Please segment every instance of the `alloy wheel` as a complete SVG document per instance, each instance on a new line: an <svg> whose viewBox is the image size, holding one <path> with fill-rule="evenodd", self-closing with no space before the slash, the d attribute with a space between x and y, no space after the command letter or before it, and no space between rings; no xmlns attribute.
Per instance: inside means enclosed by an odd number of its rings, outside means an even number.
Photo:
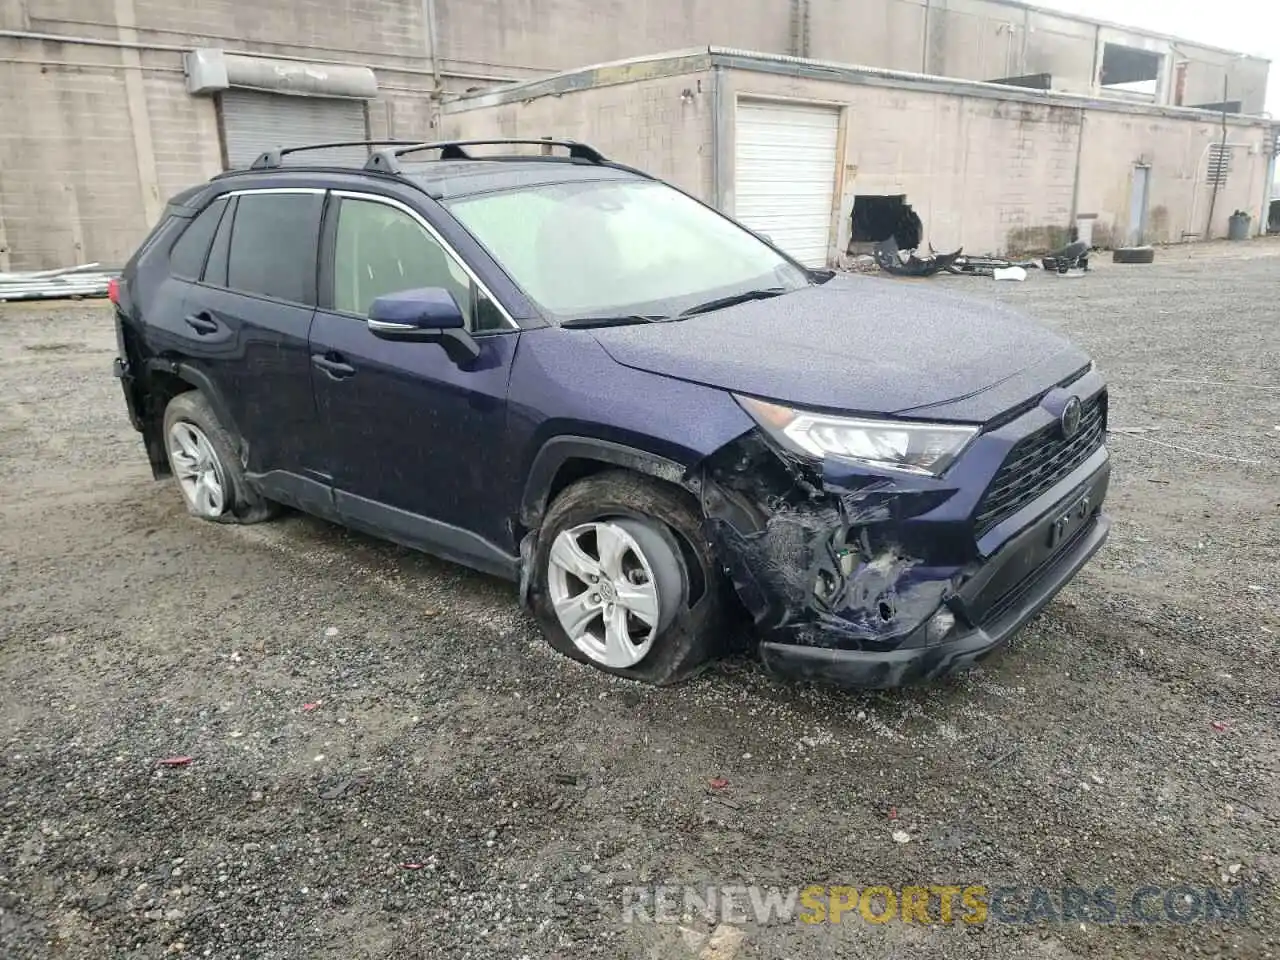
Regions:
<svg viewBox="0 0 1280 960"><path fill-rule="evenodd" d="M549 554L547 583L552 607L571 642L592 661L617 670L636 665L649 653L658 634L666 626L681 596L679 561L662 536L640 521L623 518L584 523L560 532L554 540Z"/></svg>
<svg viewBox="0 0 1280 960"><path fill-rule="evenodd" d="M218 517L225 511L228 501L225 474L218 456L206 434L196 424L181 419L170 427L168 441L170 463L187 502L199 516L212 519Z"/></svg>

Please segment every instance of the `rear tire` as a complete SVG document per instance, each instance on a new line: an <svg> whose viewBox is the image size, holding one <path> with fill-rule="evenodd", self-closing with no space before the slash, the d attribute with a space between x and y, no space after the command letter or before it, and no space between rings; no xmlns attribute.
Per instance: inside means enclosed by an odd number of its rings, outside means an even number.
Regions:
<svg viewBox="0 0 1280 960"><path fill-rule="evenodd" d="M559 495L546 514L534 553L530 595L533 611L550 645L560 653L609 673L655 685L670 685L698 675L720 651L722 616L721 582L711 546L705 538L696 502L683 491L643 475L613 469L576 482Z"/></svg>
<svg viewBox="0 0 1280 960"><path fill-rule="evenodd" d="M1154 248L1150 246L1143 246L1139 247L1125 247L1115 249L1113 253L1113 262L1123 264L1151 264L1154 260Z"/></svg>
<svg viewBox="0 0 1280 960"><path fill-rule="evenodd" d="M177 482L189 512L193 515L213 522L251 524L269 519L277 513L276 505L257 494L249 485L236 453L237 444L220 422L204 395L195 389L176 395L165 408L162 436L170 468Z"/></svg>

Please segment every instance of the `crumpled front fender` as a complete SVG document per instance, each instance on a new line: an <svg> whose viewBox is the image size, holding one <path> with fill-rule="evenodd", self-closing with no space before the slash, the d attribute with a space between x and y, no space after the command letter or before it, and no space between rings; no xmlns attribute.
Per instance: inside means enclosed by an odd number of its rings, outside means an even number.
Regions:
<svg viewBox="0 0 1280 960"><path fill-rule="evenodd" d="M949 499L956 491L934 478L880 476L844 466L817 466L779 451L753 430L701 462L692 474L709 535L743 604L767 638L785 642L853 649L887 649L898 645L924 623L955 592L974 559L972 541L959 524L917 522Z"/></svg>

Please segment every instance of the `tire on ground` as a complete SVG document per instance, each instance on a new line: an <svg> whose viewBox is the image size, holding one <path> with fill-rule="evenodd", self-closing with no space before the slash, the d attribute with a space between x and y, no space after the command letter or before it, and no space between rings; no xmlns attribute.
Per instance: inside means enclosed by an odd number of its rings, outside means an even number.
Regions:
<svg viewBox="0 0 1280 960"><path fill-rule="evenodd" d="M238 445L225 427L221 424L205 396L197 390L191 390L179 394L171 399L164 412L162 436L167 457L169 449L169 430L176 421L188 421L199 427L209 440L220 462L228 489L229 503L221 515L215 518L201 518L223 523L250 524L265 521L276 515L278 506L255 492L248 483L236 452Z"/></svg>
<svg viewBox="0 0 1280 960"><path fill-rule="evenodd" d="M1124 247L1115 249L1113 253L1113 262L1124 264L1152 264L1154 259L1154 248L1150 246L1143 246L1139 247Z"/></svg>
<svg viewBox="0 0 1280 960"><path fill-rule="evenodd" d="M724 608L723 585L713 551L704 534L699 510L692 496L678 488L646 476L623 470L608 470L572 484L557 497L546 513L534 553L530 592L532 609L550 645L562 654L612 674L659 686L678 683L700 674L721 651ZM645 522L665 539L680 561L683 594L678 609L664 630L655 637L652 648L638 664L627 668L611 668L598 663L580 651L563 629L549 597L548 574L551 547L560 532L584 523L610 518L628 518Z"/></svg>

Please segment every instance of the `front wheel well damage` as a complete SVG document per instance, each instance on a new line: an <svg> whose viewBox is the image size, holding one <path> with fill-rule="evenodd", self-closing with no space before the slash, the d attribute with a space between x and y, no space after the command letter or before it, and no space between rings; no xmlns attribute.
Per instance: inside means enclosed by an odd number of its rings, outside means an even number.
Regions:
<svg viewBox="0 0 1280 960"><path fill-rule="evenodd" d="M629 474L659 484L686 499L695 512L701 511L697 496L686 484L672 480L674 463L637 451L630 462L623 462L626 448L612 447L606 457L591 456L589 452L563 458L545 483L545 492L533 491L527 496L523 513L520 550L522 561L521 593L522 601L526 600L529 582L529 565L535 552L538 538L547 509L571 486L588 478L607 473ZM669 525L690 576L689 588L690 602L697 602L710 586L703 577L694 546L682 532ZM536 469L530 483L537 483Z"/></svg>
<svg viewBox="0 0 1280 960"><path fill-rule="evenodd" d="M911 481L851 473L833 481L812 464L779 451L754 430L716 452L696 466L695 481L708 534L742 602L762 632L788 635L792 642L865 648L894 643L932 616L956 589L949 575L931 569L922 557L960 556L962 544L917 543L902 522L937 506L950 493Z"/></svg>

